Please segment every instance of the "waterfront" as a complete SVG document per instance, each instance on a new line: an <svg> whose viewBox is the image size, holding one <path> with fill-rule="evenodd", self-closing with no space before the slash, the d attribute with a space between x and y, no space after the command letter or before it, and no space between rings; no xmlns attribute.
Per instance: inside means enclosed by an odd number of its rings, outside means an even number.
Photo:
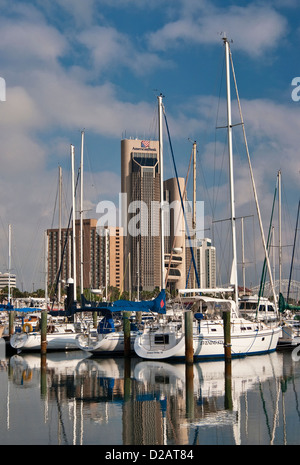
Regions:
<svg viewBox="0 0 300 465"><path fill-rule="evenodd" d="M184 364L174 364L161 361L145 361L135 358L127 360L120 358L116 359L84 358L84 353L75 351L67 353L48 353L45 366L39 354L25 355L14 355L1 361L0 382L1 389L0 418L0 444L5 445L60 445L165 445L169 446L226 445L293 445L300 444L300 411L298 395L300 391L300 362L293 362L290 352L276 352L268 355L232 360L232 375L225 379L224 361L194 363L192 376Z"/></svg>

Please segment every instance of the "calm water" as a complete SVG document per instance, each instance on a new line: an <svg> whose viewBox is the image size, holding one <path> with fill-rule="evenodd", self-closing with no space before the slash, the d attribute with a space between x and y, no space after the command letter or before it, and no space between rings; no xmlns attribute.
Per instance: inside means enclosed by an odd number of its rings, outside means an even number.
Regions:
<svg viewBox="0 0 300 465"><path fill-rule="evenodd" d="M290 352L251 357L231 361L231 376L225 377L224 361L194 363L192 376L184 364L144 361L134 358L127 363L123 359L85 358L83 352L47 354L46 365L41 364L41 355L14 355L1 361L0 374L1 399L0 404L0 445L16 445L61 445L154 445L182 446L213 445L293 445L300 444L300 362L293 362Z"/></svg>

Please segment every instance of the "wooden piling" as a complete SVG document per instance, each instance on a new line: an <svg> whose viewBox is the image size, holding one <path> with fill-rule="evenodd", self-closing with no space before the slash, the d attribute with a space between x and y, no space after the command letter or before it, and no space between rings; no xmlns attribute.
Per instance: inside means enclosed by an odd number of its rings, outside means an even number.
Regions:
<svg viewBox="0 0 300 465"><path fill-rule="evenodd" d="M223 314L223 318L224 338L224 351L225 361L231 360L231 318L230 311L224 311Z"/></svg>
<svg viewBox="0 0 300 465"><path fill-rule="evenodd" d="M124 355L125 357L129 357L131 352L130 330L130 319L131 312L123 312L123 322L124 342Z"/></svg>
<svg viewBox="0 0 300 465"><path fill-rule="evenodd" d="M47 351L47 313L46 311L42 311L41 316L41 355L45 355Z"/></svg>
<svg viewBox="0 0 300 465"><path fill-rule="evenodd" d="M193 314L191 310L189 310L185 312L185 360L186 364L193 364Z"/></svg>
<svg viewBox="0 0 300 465"><path fill-rule="evenodd" d="M15 312L11 310L10 312L9 310L9 338L14 332L14 322Z"/></svg>
<svg viewBox="0 0 300 465"><path fill-rule="evenodd" d="M225 409L232 410L233 406L232 399L232 386L231 357L232 359L231 352L231 315L229 311L225 311L223 314L224 339L224 346L225 368Z"/></svg>

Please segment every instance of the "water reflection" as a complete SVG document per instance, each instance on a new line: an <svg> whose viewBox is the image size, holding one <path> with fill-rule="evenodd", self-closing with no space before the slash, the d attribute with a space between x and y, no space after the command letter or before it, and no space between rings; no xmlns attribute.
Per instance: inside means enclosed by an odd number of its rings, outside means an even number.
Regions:
<svg viewBox="0 0 300 465"><path fill-rule="evenodd" d="M129 445L164 445L237 444L299 444L299 427L300 417L298 400L300 364L292 361L290 353L276 353L233 360L227 367L223 361L196 363L190 366L160 361L143 361L139 359L118 359L91 358L78 351L63 354L50 352L44 359L38 354L15 355L1 362L0 371L1 400L0 435L2 444L82 444Z"/></svg>

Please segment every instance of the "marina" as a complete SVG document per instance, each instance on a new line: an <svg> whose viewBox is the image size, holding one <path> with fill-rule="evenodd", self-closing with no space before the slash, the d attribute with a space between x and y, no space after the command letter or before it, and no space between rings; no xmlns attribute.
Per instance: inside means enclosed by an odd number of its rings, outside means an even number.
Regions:
<svg viewBox="0 0 300 465"><path fill-rule="evenodd" d="M300 361L287 351L232 360L231 375L225 375L225 363L221 361L195 363L189 368L185 364L160 361L147 361L136 358L101 358L85 356L81 350L65 353L49 353L44 361L39 354L23 354L6 357L1 360L0 382L1 395L0 410L1 445L102 445L103 452L111 450L110 446L168 446L172 448L188 446L196 454L199 445L299 445L299 423Z"/></svg>

